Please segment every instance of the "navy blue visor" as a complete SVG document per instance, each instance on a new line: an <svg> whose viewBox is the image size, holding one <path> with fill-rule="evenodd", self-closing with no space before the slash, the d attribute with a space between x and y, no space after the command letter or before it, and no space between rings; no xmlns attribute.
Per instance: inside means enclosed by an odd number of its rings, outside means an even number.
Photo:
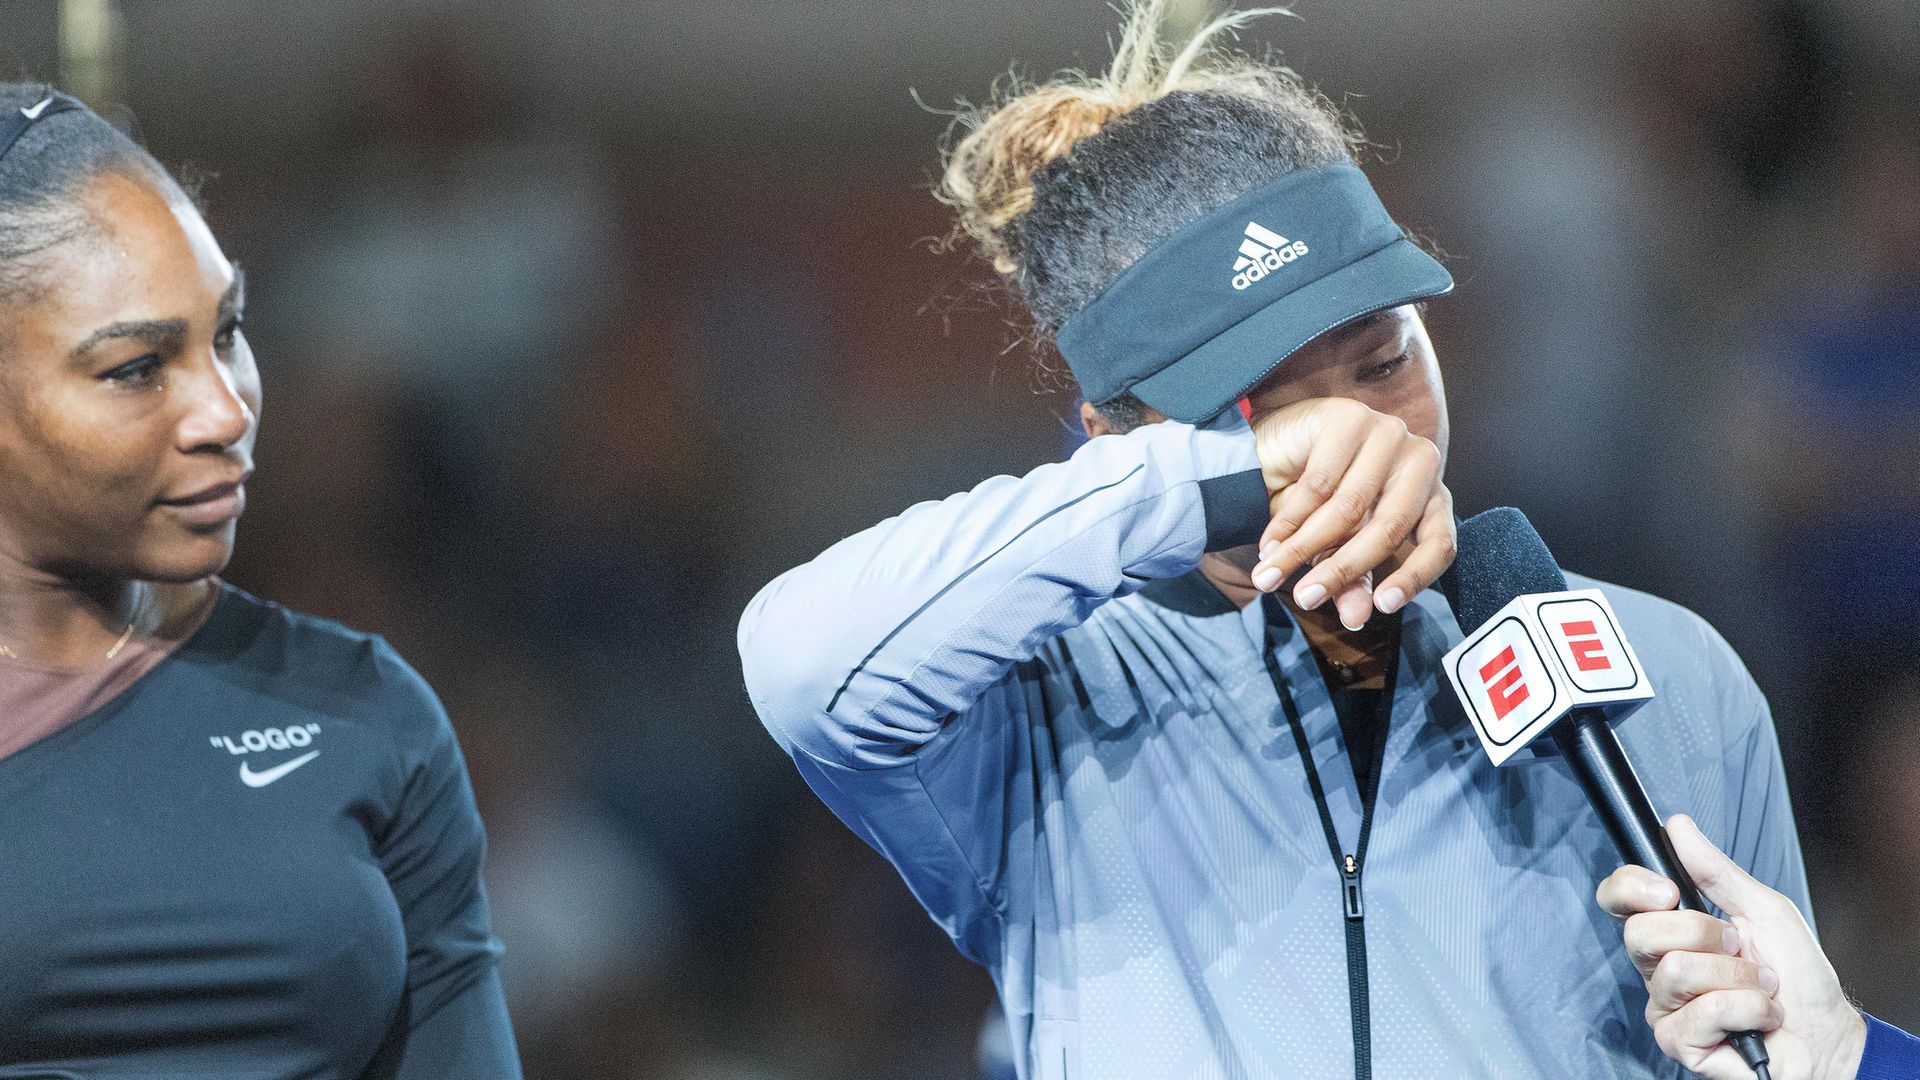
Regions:
<svg viewBox="0 0 1920 1080"><path fill-rule="evenodd" d="M1292 173L1220 207L1148 251L1122 273L1098 298L1063 324L1056 341L1087 401L1099 403L1129 392L1175 420L1196 423L1209 419L1244 396L1294 352L1318 336L1357 318L1451 291L1454 282L1444 267L1404 236L1357 165L1344 163Z"/></svg>

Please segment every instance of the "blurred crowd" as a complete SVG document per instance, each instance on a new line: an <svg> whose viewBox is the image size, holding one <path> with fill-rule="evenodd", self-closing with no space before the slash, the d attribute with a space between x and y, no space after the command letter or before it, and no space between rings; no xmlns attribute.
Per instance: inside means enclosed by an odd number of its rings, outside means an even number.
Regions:
<svg viewBox="0 0 1920 1080"><path fill-rule="evenodd" d="M1074 400L1049 382L982 264L932 250L948 224L927 191L944 117L880 138L849 115L842 143L806 151L646 143L567 102L511 103L455 4L375 21L340 63L369 66L365 93L327 105L319 137L294 145L257 130L211 162L210 220L250 280L249 330L267 383L259 471L231 580L262 595L387 634L439 689L460 731L492 839L487 874L529 1077L582 1080L971 1080L994 995L985 974L960 959L891 872L808 793L755 719L741 688L733 628L751 593L778 572L897 510L1070 452ZM1673 8L1491 68L1429 56L1449 94L1348 100L1379 149L1368 168L1395 216L1444 249L1460 288L1429 311L1454 417L1450 482L1461 510L1520 505L1569 568L1673 598L1706 615L1740 650L1773 703L1806 850L1819 928L1844 981L1879 1016L1920 1029L1920 681L1920 68L1863 57L1814 2L1728 0ZM163 161L172 121L143 112L139 83L126 96Z"/></svg>

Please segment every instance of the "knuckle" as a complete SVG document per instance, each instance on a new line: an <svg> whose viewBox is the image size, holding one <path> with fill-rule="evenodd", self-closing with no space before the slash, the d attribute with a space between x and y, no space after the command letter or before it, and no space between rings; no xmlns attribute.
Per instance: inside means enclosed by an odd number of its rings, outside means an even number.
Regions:
<svg viewBox="0 0 1920 1080"><path fill-rule="evenodd" d="M1679 1024L1673 1012L1660 1019L1652 1025L1656 1043L1666 1055L1677 1060L1681 1045L1679 1037Z"/></svg>
<svg viewBox="0 0 1920 1080"><path fill-rule="evenodd" d="M1698 944L1690 947L1696 951L1710 955L1722 955L1724 931L1732 924L1705 913L1689 911L1682 913L1688 922L1688 932Z"/></svg>
<svg viewBox="0 0 1920 1080"><path fill-rule="evenodd" d="M1764 917L1771 921L1793 920L1798 921L1802 918L1797 906L1786 895L1776 893L1764 897L1761 903L1761 910Z"/></svg>
<svg viewBox="0 0 1920 1080"><path fill-rule="evenodd" d="M1304 473L1297 483L1318 502L1323 502L1332 497L1338 486L1339 477L1324 469L1311 469Z"/></svg>
<svg viewBox="0 0 1920 1080"><path fill-rule="evenodd" d="M1649 960L1654 959L1648 951L1648 928L1645 920L1638 917L1631 917L1625 923L1623 929L1623 942L1630 955L1637 960Z"/></svg>
<svg viewBox="0 0 1920 1080"><path fill-rule="evenodd" d="M1297 565L1307 562L1313 554L1299 539L1290 539L1283 542L1274 561L1279 564L1288 565Z"/></svg>
<svg viewBox="0 0 1920 1080"><path fill-rule="evenodd" d="M1328 398L1328 409L1335 415L1349 422L1360 422L1373 415L1373 411L1358 399L1343 397Z"/></svg>
<svg viewBox="0 0 1920 1080"><path fill-rule="evenodd" d="M1715 866L1705 867L1699 874L1694 875L1696 886L1702 889L1716 886L1722 883L1723 877L1719 867Z"/></svg>
<svg viewBox="0 0 1920 1080"><path fill-rule="evenodd" d="M1361 572L1354 568L1352 560L1343 556L1336 555L1323 560L1316 569L1315 576L1328 587L1330 592L1337 591L1339 587L1359 577Z"/></svg>
<svg viewBox="0 0 1920 1080"><path fill-rule="evenodd" d="M1671 989L1682 985L1686 976L1687 962L1685 953L1669 950L1657 958L1649 983L1658 983L1664 988Z"/></svg>
<svg viewBox="0 0 1920 1080"><path fill-rule="evenodd" d="M1405 420L1396 414L1388 412L1372 412L1369 418L1373 432L1399 440L1404 440L1409 434Z"/></svg>
<svg viewBox="0 0 1920 1080"><path fill-rule="evenodd" d="M1409 432L1404 434L1401 440L1400 458L1413 463L1423 471L1437 472L1441 459L1437 445L1431 440L1419 435Z"/></svg>
<svg viewBox="0 0 1920 1080"><path fill-rule="evenodd" d="M1358 525L1372 508L1371 500L1365 492L1349 489L1336 494L1330 505L1341 521L1348 526Z"/></svg>
<svg viewBox="0 0 1920 1080"><path fill-rule="evenodd" d="M1374 520L1386 537L1396 544L1402 539L1412 534L1419 523L1413 516L1403 511L1383 511L1376 514Z"/></svg>

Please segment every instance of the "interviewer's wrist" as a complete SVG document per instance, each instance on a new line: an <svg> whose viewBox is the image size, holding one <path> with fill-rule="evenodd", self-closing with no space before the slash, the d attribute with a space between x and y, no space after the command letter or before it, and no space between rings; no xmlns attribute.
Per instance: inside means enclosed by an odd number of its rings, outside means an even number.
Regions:
<svg viewBox="0 0 1920 1080"><path fill-rule="evenodd" d="M1868 1025L1859 1010L1848 1005L1844 1014L1835 1019L1840 1031L1831 1043L1823 1061L1817 1062L1811 1080L1856 1080L1864 1056L1868 1035Z"/></svg>

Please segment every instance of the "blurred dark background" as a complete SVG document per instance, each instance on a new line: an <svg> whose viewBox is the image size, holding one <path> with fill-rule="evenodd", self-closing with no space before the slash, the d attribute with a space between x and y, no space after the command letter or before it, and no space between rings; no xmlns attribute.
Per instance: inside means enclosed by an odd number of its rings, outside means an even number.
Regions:
<svg viewBox="0 0 1920 1080"><path fill-rule="evenodd" d="M932 250L948 222L929 194L946 107L1006 71L1104 66L1116 17L1102 0L750 0L721 4L178 0L0 0L0 76L63 79L134 129L164 161L206 173L211 223L250 281L249 330L268 388L258 477L231 580L268 597L386 634L439 688L460 730L493 840L488 872L512 1005L531 1077L585 1080L965 1080L992 987L946 943L886 865L813 800L756 721L741 690L733 627L750 594L778 572L903 507L1065 455L1075 442L1071 393L1051 391L982 263ZM1450 391L1454 446L1448 474L1462 512L1519 504L1570 568L1680 600L1720 627L1769 693L1787 757L1822 936L1850 989L1879 1016L1920 1028L1920 341L1920 7L1909 0L1310 2L1250 33L1356 113L1379 148L1368 169L1398 219L1444 248L1460 289L1428 312Z"/></svg>

